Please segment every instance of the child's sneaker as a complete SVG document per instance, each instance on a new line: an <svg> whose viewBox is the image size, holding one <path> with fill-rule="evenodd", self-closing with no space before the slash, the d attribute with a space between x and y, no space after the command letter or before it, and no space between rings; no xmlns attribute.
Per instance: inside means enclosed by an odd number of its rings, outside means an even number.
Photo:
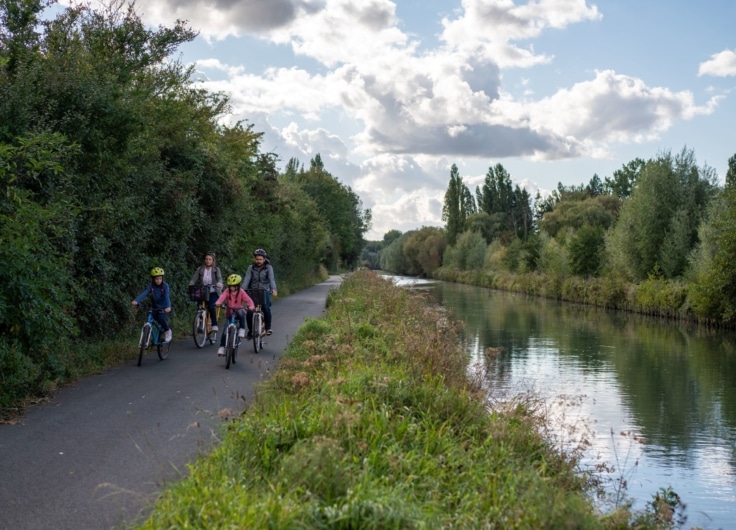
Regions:
<svg viewBox="0 0 736 530"><path fill-rule="evenodd" d="M224 356L225 354L225 348L221 346L221 347L218 348L217 353L218 356Z"/></svg>
<svg viewBox="0 0 736 530"><path fill-rule="evenodd" d="M248 332L246 339L248 340L252 340L253 338L253 336L251 332Z"/></svg>
<svg viewBox="0 0 736 530"><path fill-rule="evenodd" d="M219 331L219 329L218 325L214 324L216 325L212 325L210 329L211 329L212 333L213 332Z"/></svg>
<svg viewBox="0 0 736 530"><path fill-rule="evenodd" d="M173 337L173 333L171 329L170 329L165 332L164 342L171 342Z"/></svg>
<svg viewBox="0 0 736 530"><path fill-rule="evenodd" d="M272 331L271 329L267 329L266 331L266 335L270 335L268 336L272 335Z"/></svg>
<svg viewBox="0 0 736 530"><path fill-rule="evenodd" d="M239 338L244 338L245 336L245 329L241 328L240 330L239 328L238 334Z"/></svg>

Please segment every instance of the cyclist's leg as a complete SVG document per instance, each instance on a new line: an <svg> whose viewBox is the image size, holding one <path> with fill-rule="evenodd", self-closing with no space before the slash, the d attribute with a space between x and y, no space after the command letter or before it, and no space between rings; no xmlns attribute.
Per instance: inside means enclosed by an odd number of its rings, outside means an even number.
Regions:
<svg viewBox="0 0 736 530"><path fill-rule="evenodd" d="M217 351L217 356L221 356L225 355L225 347L227 336L227 326L225 326L224 330L221 335L220 345Z"/></svg>
<svg viewBox="0 0 736 530"><path fill-rule="evenodd" d="M158 322L161 327L161 331L164 333L163 342L168 342L172 340L173 336L172 330L168 322L168 313L162 312L158 312L155 316L156 321ZM160 337L158 341L162 341Z"/></svg>
<svg viewBox="0 0 736 530"><path fill-rule="evenodd" d="M246 321L248 332L248 336L252 336L252 329L253 317L254 311L247 309L246 316Z"/></svg>
<svg viewBox="0 0 736 530"><path fill-rule="evenodd" d="M160 312L156 311L154 315L154 318L161 327L162 331L167 332L170 328L168 321L168 314L162 311Z"/></svg>
<svg viewBox="0 0 736 530"><path fill-rule="evenodd" d="M244 309L238 309L236 314L238 320L239 328L246 328L246 312L247 310L243 308Z"/></svg>
<svg viewBox="0 0 736 530"><path fill-rule="evenodd" d="M271 329L272 320L271 307L271 300L269 292L265 292L264 301L263 311L264 315L265 327L268 333Z"/></svg>
<svg viewBox="0 0 736 530"><path fill-rule="evenodd" d="M210 292L208 305L211 324L211 326L218 326L217 317L216 306L215 304L218 298L217 291Z"/></svg>
<svg viewBox="0 0 736 530"><path fill-rule="evenodd" d="M246 310L241 308L236 311L236 315L238 323L239 333L242 329L242 333L241 337L245 335L246 323Z"/></svg>

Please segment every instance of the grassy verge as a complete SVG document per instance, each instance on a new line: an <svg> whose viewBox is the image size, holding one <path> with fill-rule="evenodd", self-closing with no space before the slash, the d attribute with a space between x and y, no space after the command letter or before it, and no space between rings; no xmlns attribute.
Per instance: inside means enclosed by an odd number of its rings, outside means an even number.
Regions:
<svg viewBox="0 0 736 530"><path fill-rule="evenodd" d="M359 272L346 279L340 289L331 293L327 316L307 321L292 342L276 373L262 387L255 402L238 418L227 425L223 441L214 452L191 465L189 476L162 493L143 528L385 529L390 528L628 528L633 515L623 511L601 516L592 505L586 477L579 473L574 457L559 452L540 435L540 419L519 401L502 410L488 410L483 389L468 374L468 361L453 323L442 314L429 308L418 295L394 286L371 272ZM639 518L638 528L654 528Z"/></svg>

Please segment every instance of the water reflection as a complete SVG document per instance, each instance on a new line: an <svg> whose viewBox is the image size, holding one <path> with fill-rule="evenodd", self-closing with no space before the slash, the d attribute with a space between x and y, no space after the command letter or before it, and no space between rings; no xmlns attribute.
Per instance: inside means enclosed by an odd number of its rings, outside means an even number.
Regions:
<svg viewBox="0 0 736 530"><path fill-rule="evenodd" d="M628 493L638 499L637 507L642 507L660 487L671 486L687 505L688 527L725 528L736 527L736 337L733 332L710 332L627 314L456 284L433 282L428 287L432 296L465 323L469 354L487 370L487 381L492 394L530 390L544 398L558 425L560 439L574 444L585 436L594 444L587 454L589 466L604 461L616 467L615 474L628 480ZM488 348L500 349L489 357Z"/></svg>

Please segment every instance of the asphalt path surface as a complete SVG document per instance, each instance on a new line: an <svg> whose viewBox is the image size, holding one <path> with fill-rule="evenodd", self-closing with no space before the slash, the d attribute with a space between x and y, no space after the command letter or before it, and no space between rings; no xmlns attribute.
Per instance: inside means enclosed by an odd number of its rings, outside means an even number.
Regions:
<svg viewBox="0 0 736 530"><path fill-rule="evenodd" d="M0 530L58 529L91 530L127 527L146 516L157 495L165 485L186 475L188 463L209 452L218 441L223 424L244 409L253 399L257 384L272 373L283 350L307 317L317 317L324 314L327 292L341 283L337 275L327 281L283 299L273 298L272 305L274 331L259 354L254 354L251 342L241 344L236 364L225 370L225 359L216 355L218 343L198 350L189 334L177 329L168 360L160 361L155 351L145 354L141 368L137 366L137 356L121 366L86 378L57 392L51 401L32 407L17 423L0 425Z"/></svg>

